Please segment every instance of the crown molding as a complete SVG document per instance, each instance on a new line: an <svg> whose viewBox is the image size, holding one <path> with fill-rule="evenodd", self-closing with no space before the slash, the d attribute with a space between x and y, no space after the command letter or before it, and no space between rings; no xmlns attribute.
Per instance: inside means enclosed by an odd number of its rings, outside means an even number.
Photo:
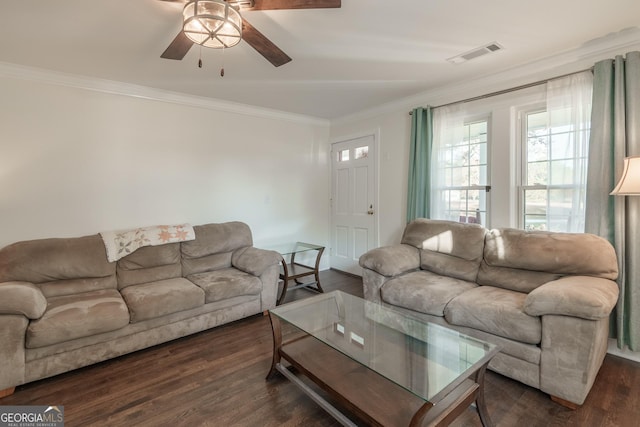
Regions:
<svg viewBox="0 0 640 427"><path fill-rule="evenodd" d="M400 112L407 113L417 106L432 105L438 105L465 99L545 79L549 79L559 75L575 72L591 67L598 61L626 53L632 50L640 50L640 27L631 27L585 43L577 48L515 66L497 73L482 76L462 82L456 82L429 90L344 117L331 120L331 126L336 126L374 118L382 115Z"/></svg>
<svg viewBox="0 0 640 427"><path fill-rule="evenodd" d="M330 124L329 120L303 115L227 101L185 94L138 85L115 81L66 73L5 62L0 62L0 77L18 79L99 92L181 105L256 117L290 122L328 127Z"/></svg>

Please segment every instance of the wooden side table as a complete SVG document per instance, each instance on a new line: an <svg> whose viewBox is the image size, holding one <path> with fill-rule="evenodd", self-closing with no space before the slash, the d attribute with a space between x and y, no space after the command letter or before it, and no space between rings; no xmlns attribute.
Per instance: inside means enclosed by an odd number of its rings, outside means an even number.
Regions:
<svg viewBox="0 0 640 427"><path fill-rule="evenodd" d="M301 242L285 244L267 247L264 249L274 250L280 253L283 257L282 263L279 276L283 283L282 291L277 301L277 305L282 304L286 295L288 289L292 289L305 288L312 291L320 293L324 292L320 283L319 272L319 268L322 255L325 248L324 246ZM300 255L297 262L295 256L308 253L311 254L315 251L315 262L312 266L311 263L303 263L299 261ZM315 281L307 282L303 282L298 280L307 276L314 276ZM289 287L288 282L293 279L296 284L293 286ZM286 258L290 258L288 262Z"/></svg>

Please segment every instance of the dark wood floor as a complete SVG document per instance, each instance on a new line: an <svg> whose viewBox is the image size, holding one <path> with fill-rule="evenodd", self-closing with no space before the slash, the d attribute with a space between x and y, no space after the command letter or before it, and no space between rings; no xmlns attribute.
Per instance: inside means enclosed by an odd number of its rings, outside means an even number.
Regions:
<svg viewBox="0 0 640 427"><path fill-rule="evenodd" d="M306 426L335 426L339 425L292 384L280 377L265 382L265 376L270 366L272 346L269 318L259 315L240 321L48 379L18 387L13 395L0 400L0 405L64 405L66 426ZM492 372L487 373L486 391L489 413L497 426L640 426L640 364L608 355L586 402L580 409L572 411L553 402L543 393ZM335 271L324 271L320 278L326 290L339 289L362 296L361 280ZM470 407L453 425L458 426L480 426L479 417ZM307 290L296 290L289 293L287 301L314 295Z"/></svg>

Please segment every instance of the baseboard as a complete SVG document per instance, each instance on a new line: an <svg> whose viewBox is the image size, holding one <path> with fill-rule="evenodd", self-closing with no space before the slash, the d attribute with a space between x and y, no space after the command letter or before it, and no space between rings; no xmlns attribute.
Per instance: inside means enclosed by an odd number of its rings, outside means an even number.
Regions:
<svg viewBox="0 0 640 427"><path fill-rule="evenodd" d="M607 353L624 358L638 362L640 362L640 352L635 352L631 350L626 346L622 349L618 348L616 339L609 339Z"/></svg>
<svg viewBox="0 0 640 427"><path fill-rule="evenodd" d="M355 278L361 278L361 275L359 275L341 270L331 267L330 270L338 272Z"/></svg>

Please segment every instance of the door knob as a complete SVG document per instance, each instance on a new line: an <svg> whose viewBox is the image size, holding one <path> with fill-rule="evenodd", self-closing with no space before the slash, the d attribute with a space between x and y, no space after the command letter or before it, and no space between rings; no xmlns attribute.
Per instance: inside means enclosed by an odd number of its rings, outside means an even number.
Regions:
<svg viewBox="0 0 640 427"><path fill-rule="evenodd" d="M372 205L370 205L369 210L367 212L368 215L373 215L374 213Z"/></svg>

